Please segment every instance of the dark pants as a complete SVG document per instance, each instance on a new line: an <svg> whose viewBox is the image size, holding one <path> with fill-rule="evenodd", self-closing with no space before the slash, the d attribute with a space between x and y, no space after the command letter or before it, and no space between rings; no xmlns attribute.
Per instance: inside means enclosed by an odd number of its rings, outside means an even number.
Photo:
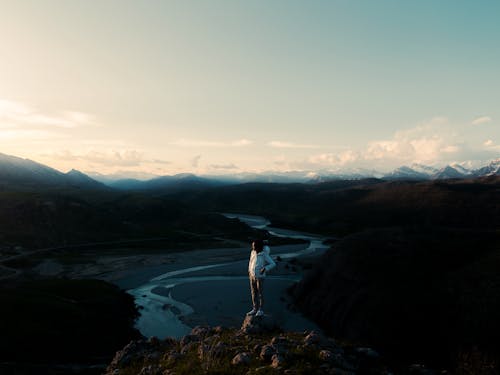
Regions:
<svg viewBox="0 0 500 375"><path fill-rule="evenodd" d="M250 276L250 282L251 292L253 307L255 310L262 309L263 307L264 302L263 291L264 279L262 278L258 278Z"/></svg>

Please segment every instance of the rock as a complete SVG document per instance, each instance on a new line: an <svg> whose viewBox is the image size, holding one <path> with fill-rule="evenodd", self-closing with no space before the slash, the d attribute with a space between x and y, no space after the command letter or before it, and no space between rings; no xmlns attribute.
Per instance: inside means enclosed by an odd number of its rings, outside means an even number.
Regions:
<svg viewBox="0 0 500 375"><path fill-rule="evenodd" d="M212 351L213 355L218 356L222 356L227 350L227 344L223 343L225 342L220 341L213 347Z"/></svg>
<svg viewBox="0 0 500 375"><path fill-rule="evenodd" d="M277 368L283 366L285 361L283 356L279 354L274 354L272 357L272 361L271 365L273 368Z"/></svg>
<svg viewBox="0 0 500 375"><path fill-rule="evenodd" d="M323 337L318 333L314 331L309 332L304 339L304 345L309 346L317 346L322 344L325 342L325 338Z"/></svg>
<svg viewBox="0 0 500 375"><path fill-rule="evenodd" d="M203 336L203 337L207 335L210 331L209 327L197 326L191 330L191 336L196 336L198 337Z"/></svg>
<svg viewBox="0 0 500 375"><path fill-rule="evenodd" d="M240 353L233 357L232 362L231 360L232 365L246 365L250 364L251 360L251 358L249 354L245 352L241 353Z"/></svg>
<svg viewBox="0 0 500 375"><path fill-rule="evenodd" d="M268 315L258 317L254 316L247 316L244 320L240 331L245 334L249 334L268 333L278 331L280 330L279 326L276 320L272 316Z"/></svg>
<svg viewBox="0 0 500 375"><path fill-rule="evenodd" d="M274 336L271 341L271 345L275 348L276 352L280 353L281 354L286 354L288 353L288 349L291 345L290 341L284 336Z"/></svg>
<svg viewBox="0 0 500 375"><path fill-rule="evenodd" d="M334 360L334 356L332 352L328 350L321 350L318 355L320 360L327 362L331 362Z"/></svg>
<svg viewBox="0 0 500 375"><path fill-rule="evenodd" d="M190 342L182 347L179 353L183 355L189 352L194 347L196 343L194 342Z"/></svg>
<svg viewBox="0 0 500 375"><path fill-rule="evenodd" d="M201 343L200 344L198 348L198 357L200 361L204 361L202 360L206 359L207 355L209 352L210 347L208 345Z"/></svg>
<svg viewBox="0 0 500 375"><path fill-rule="evenodd" d="M217 326L213 328L214 333L220 334L224 331L224 327L220 326Z"/></svg>
<svg viewBox="0 0 500 375"><path fill-rule="evenodd" d="M264 345L261 349L260 354L259 356L261 360L267 361L271 360L274 354L276 354L276 349L274 346L270 345Z"/></svg>
<svg viewBox="0 0 500 375"><path fill-rule="evenodd" d="M114 369L123 367L128 365L137 358L144 357L150 347L148 343L143 340L136 341L132 341L128 344L120 351L116 352L115 356L112 361L108 368L108 371L112 372Z"/></svg>
<svg viewBox="0 0 500 375"><path fill-rule="evenodd" d="M198 335L188 334L190 335L185 335L180 341L180 345L183 346L187 345L189 343L200 341L200 336Z"/></svg>
<svg viewBox="0 0 500 375"><path fill-rule="evenodd" d="M161 371L159 367L154 365L148 365L150 366L143 367L139 373L139 375L161 375Z"/></svg>
<svg viewBox="0 0 500 375"><path fill-rule="evenodd" d="M182 357L182 355L178 352L174 350L169 352L168 352L164 355L163 360L167 361L170 364L174 364L178 359Z"/></svg>

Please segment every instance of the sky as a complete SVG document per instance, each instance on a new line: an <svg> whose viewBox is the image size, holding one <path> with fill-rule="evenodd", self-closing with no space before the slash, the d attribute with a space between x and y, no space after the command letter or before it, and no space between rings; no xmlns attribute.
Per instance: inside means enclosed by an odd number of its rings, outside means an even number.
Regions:
<svg viewBox="0 0 500 375"><path fill-rule="evenodd" d="M476 167L500 156L500 2L496 0L407 0L332 0L326 1L260 0L181 0L177 1L87 0L0 0L0 153L29 158L62 171L74 168L85 172L165 175L191 173L214 175L272 171L347 171L361 169L387 170L414 163L438 166L455 163Z"/></svg>

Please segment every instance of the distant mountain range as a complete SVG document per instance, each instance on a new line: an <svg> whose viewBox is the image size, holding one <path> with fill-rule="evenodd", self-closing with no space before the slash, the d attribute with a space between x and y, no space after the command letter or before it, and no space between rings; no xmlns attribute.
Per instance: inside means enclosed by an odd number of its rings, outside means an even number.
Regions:
<svg viewBox="0 0 500 375"><path fill-rule="evenodd" d="M15 188L30 187L34 188L41 187L54 187L71 188L94 189L109 189L107 186L91 178L85 174L76 170L72 170L66 173L63 173L47 166L30 160L0 153L0 187L17 187Z"/></svg>
<svg viewBox="0 0 500 375"><path fill-rule="evenodd" d="M65 173L33 161L0 153L0 187L12 186L21 187L63 187L85 189L107 189L112 188L120 190L151 191L167 190L173 192L188 190L199 190L212 187L252 182L275 183L318 183L335 180L354 180L366 178L375 178L385 180L430 180L470 178L496 175L500 175L500 158L492 161L487 165L477 169L468 169L458 164L451 164L439 169L421 164L415 164L400 167L389 173L384 174L373 170L360 169L341 173L335 173L328 171L320 171L316 172L304 171L256 173L240 173L231 175L211 176L197 176L193 174L179 174L171 176L159 176L145 180L136 178L121 178L125 175L105 175L94 173L89 173L92 177L74 169ZM152 175L143 175L148 178Z"/></svg>

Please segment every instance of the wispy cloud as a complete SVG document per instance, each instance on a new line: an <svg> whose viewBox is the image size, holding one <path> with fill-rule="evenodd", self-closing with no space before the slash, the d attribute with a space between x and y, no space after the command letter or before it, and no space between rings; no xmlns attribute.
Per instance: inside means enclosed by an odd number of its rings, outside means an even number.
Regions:
<svg viewBox="0 0 500 375"><path fill-rule="evenodd" d="M267 143L268 146L276 148L281 148L302 149L309 149L318 148L321 146L309 144L299 144L291 142L281 141L274 140L276 141L271 141Z"/></svg>
<svg viewBox="0 0 500 375"><path fill-rule="evenodd" d="M475 143L472 139L470 127L454 124L444 117L437 117L411 128L398 131L391 138L371 141L367 143L365 147L357 150L344 150L340 152L331 152L312 155L303 163L309 168L330 168L337 169L345 167L358 167L387 169L411 163L443 164L455 161L474 160L486 160L494 157L498 151L491 139L481 143ZM482 123L487 122L483 118Z"/></svg>
<svg viewBox="0 0 500 375"><path fill-rule="evenodd" d="M484 146L489 147L494 146L494 144L493 140L489 139L487 140L483 143Z"/></svg>
<svg viewBox="0 0 500 375"><path fill-rule="evenodd" d="M191 162L191 166L194 168L198 168L202 155L196 155L196 156L192 158L190 162Z"/></svg>
<svg viewBox="0 0 500 375"><path fill-rule="evenodd" d="M239 139L237 140L224 142L220 141L203 140L185 139L180 139L170 143L173 145L184 147L222 147L220 148L227 147L244 147L253 144L253 141L246 139Z"/></svg>
<svg viewBox="0 0 500 375"><path fill-rule="evenodd" d="M84 126L96 125L95 118L91 115L86 113L74 111L67 111L63 110L50 113L41 110L33 106L20 102L0 99L0 125L5 126L9 126L22 128L31 127L37 127L72 128Z"/></svg>
<svg viewBox="0 0 500 375"><path fill-rule="evenodd" d="M89 164L97 166L114 167L136 167L147 164L168 164L171 162L157 159L149 159L145 158L144 153L140 151L132 149L127 149L125 150L110 150L106 151L96 150L91 150L81 153L76 153L69 150L64 150L48 154L43 154L42 156L53 160L76 161L82 161Z"/></svg>
<svg viewBox="0 0 500 375"><path fill-rule="evenodd" d="M240 169L235 164L229 163L231 164L213 164L209 165L210 170L211 169L220 170L231 170Z"/></svg>
<svg viewBox="0 0 500 375"><path fill-rule="evenodd" d="M479 125L492 122L492 118L488 116L482 116L475 119L470 123L473 125Z"/></svg>

